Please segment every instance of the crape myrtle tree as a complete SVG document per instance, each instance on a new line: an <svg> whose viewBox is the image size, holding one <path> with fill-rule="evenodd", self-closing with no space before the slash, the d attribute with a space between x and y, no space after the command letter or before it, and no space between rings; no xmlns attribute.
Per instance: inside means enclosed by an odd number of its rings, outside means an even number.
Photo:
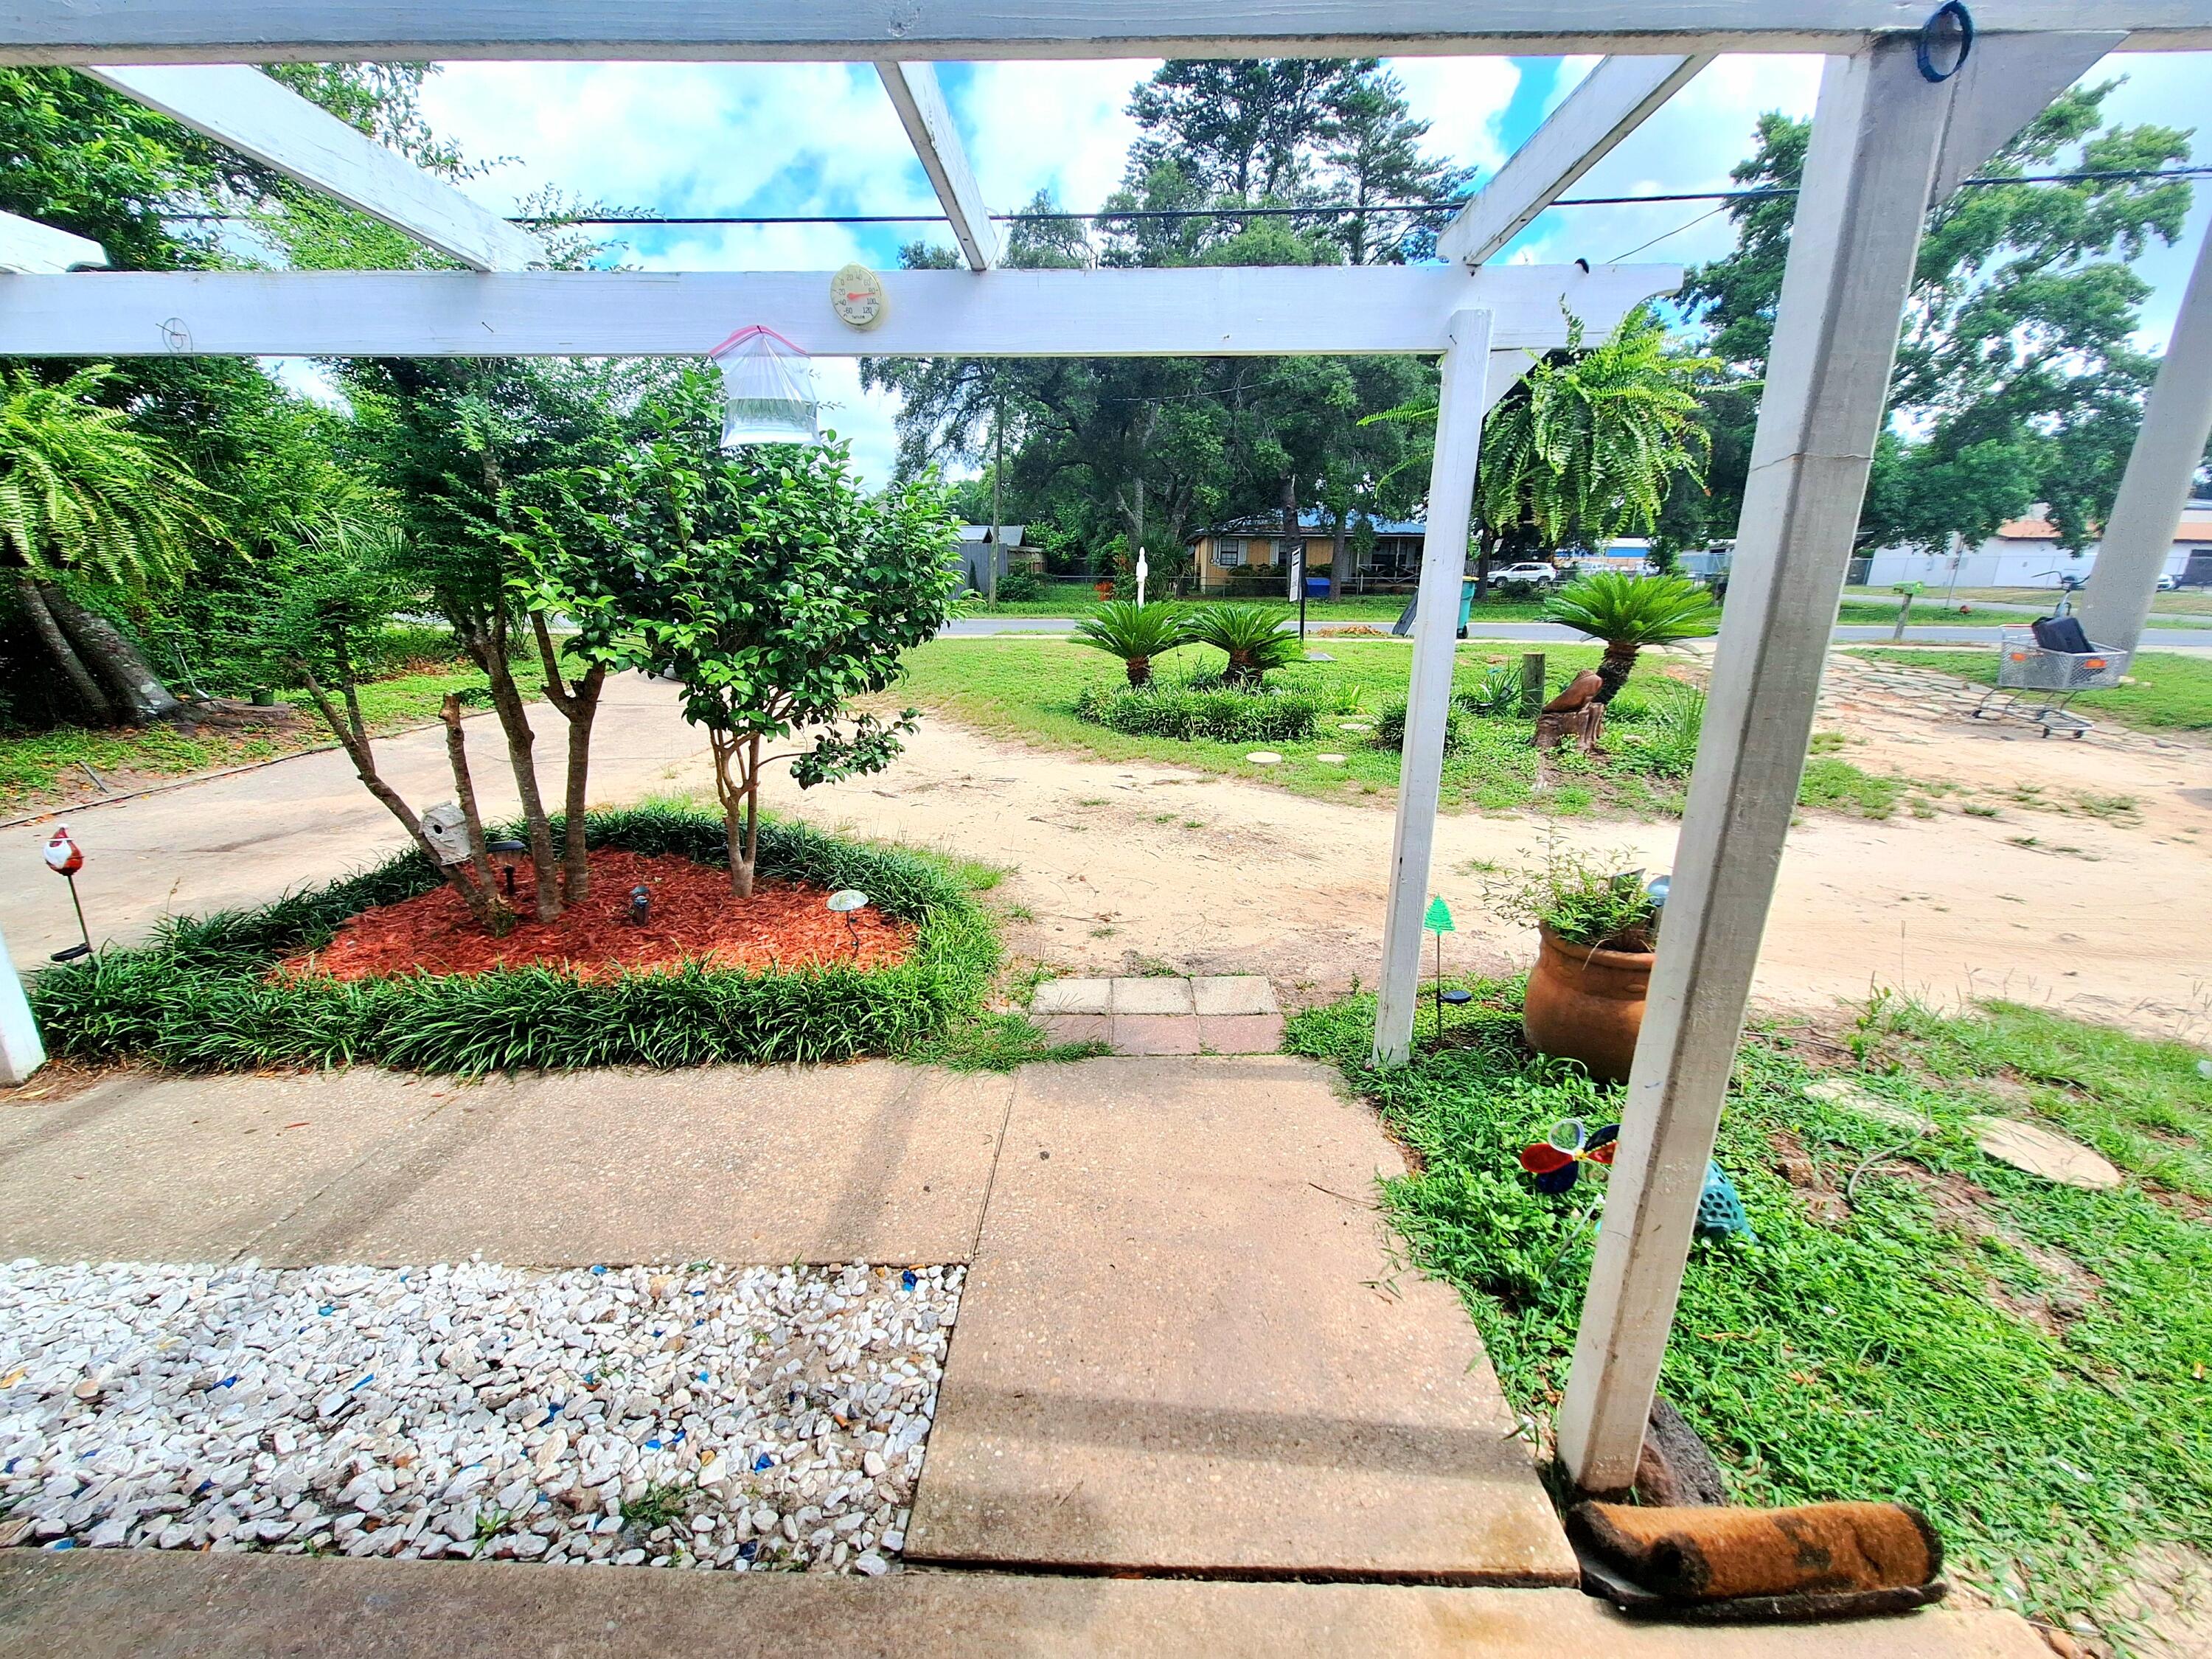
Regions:
<svg viewBox="0 0 2212 1659"><path fill-rule="evenodd" d="M757 862L760 783L766 767L787 760L801 788L883 769L919 721L914 708L890 719L851 708L855 700L887 690L900 675L902 653L932 638L951 613L960 576L952 559L957 525L933 474L897 483L873 498L859 488L845 444L751 446L726 455L719 447L720 404L718 378L692 372L661 406L661 429L608 465L574 469L559 480L567 502L559 512L539 508L517 544L532 553L537 603L562 609L606 644L611 658L681 682L685 720L708 732L726 831L732 891L750 897ZM578 560L579 540L545 533L564 516L594 526L592 556Z"/></svg>
<svg viewBox="0 0 2212 1659"><path fill-rule="evenodd" d="M589 890L583 819L592 729L611 656L605 641L583 633L556 641L552 608L515 538L526 528L535 546L568 529L588 530L545 509L554 499L544 477L617 459L639 431L640 411L675 371L658 362L384 359L350 363L346 376L374 468L401 512L404 575L447 623L471 662L484 674L520 799L533 874L533 907L538 921L550 921ZM544 674L546 702L568 726L563 832L558 846L537 772L534 728L514 663L532 654Z"/></svg>

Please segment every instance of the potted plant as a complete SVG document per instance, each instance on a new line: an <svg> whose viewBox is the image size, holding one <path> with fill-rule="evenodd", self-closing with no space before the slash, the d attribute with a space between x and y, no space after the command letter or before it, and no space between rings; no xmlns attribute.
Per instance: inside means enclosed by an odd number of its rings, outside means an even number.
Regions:
<svg viewBox="0 0 2212 1659"><path fill-rule="evenodd" d="M1530 1046L1539 1053L1577 1060L1595 1079L1626 1082L1633 1057L1654 964L1658 911L1638 870L1621 871L1553 845L1540 866L1491 888L1487 897L1502 915L1537 927L1541 943L1524 1000L1523 1031Z"/></svg>

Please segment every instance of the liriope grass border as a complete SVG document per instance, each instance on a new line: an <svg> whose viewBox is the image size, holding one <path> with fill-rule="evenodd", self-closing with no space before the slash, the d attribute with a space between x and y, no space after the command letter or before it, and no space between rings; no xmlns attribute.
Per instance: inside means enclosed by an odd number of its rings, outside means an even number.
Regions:
<svg viewBox="0 0 2212 1659"><path fill-rule="evenodd" d="M51 1052L85 1060L142 1061L200 1073L371 1063L413 1071L459 1074L625 1065L664 1068L730 1062L813 1062L915 1053L978 1011L1000 956L994 927L954 876L915 852L849 842L802 824L768 822L761 831L762 877L864 890L884 914L917 925L917 947L904 962L869 970L839 964L760 972L692 965L588 982L543 967L348 981L268 976L276 963L325 944L349 915L432 890L438 878L418 853L260 908L166 921L151 943L46 970L31 981L29 997ZM590 844L727 865L720 819L681 808L651 805L589 817Z"/></svg>

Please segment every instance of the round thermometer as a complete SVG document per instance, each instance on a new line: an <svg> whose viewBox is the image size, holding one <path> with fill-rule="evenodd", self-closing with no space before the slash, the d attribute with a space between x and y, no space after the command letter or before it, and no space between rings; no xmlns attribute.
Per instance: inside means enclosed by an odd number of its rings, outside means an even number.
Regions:
<svg viewBox="0 0 2212 1659"><path fill-rule="evenodd" d="M834 312L841 321L857 329L869 329L879 323L884 314L886 301L884 287L877 273L857 263L849 263L836 272L831 280L831 301Z"/></svg>

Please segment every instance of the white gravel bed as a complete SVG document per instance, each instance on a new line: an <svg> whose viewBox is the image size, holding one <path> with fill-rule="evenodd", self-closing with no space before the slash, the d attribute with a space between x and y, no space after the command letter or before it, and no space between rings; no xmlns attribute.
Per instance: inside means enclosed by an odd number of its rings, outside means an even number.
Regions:
<svg viewBox="0 0 2212 1659"><path fill-rule="evenodd" d="M410 1268L16 1262L0 1272L0 1544L195 1548L607 1564L884 1572L900 1550L963 1279L963 1268L637 1267L532 1272L471 1261Z"/></svg>

